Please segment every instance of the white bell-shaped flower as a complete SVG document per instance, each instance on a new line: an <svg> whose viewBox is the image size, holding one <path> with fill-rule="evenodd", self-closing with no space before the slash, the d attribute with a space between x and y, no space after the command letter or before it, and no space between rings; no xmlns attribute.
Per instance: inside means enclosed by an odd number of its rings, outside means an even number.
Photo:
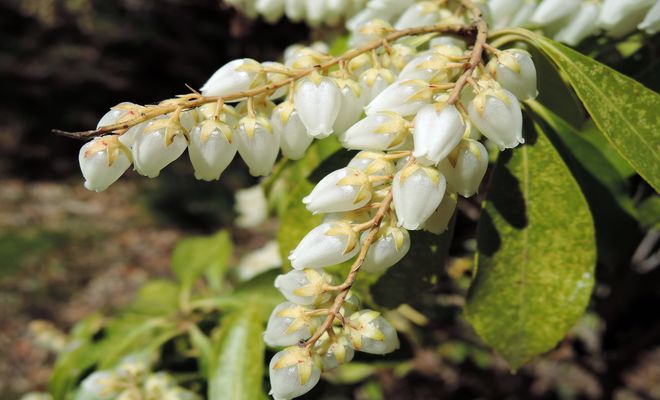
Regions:
<svg viewBox="0 0 660 400"><path fill-rule="evenodd" d="M338 136L342 136L346 131L350 127L358 121L363 111L363 105L362 90L360 86L357 82L347 79L338 79L337 82L340 87L341 95L341 105L336 119L333 126L333 130Z"/></svg>
<svg viewBox="0 0 660 400"><path fill-rule="evenodd" d="M465 197L469 197L477 193L479 186L485 175L488 165L488 153L486 149L480 142L469 139L464 139L450 155L438 167L441 173L446 177L448 191L456 192Z"/></svg>
<svg viewBox="0 0 660 400"><path fill-rule="evenodd" d="M416 164L402 168L394 177L392 186L393 202L398 221L398 225L410 230L416 230L421 228L426 220L439 205L443 197L446 187L446 182L445 177L434 168L424 167Z"/></svg>
<svg viewBox="0 0 660 400"><path fill-rule="evenodd" d="M364 108L367 115L371 115L383 111L389 111L397 113L404 117L416 114L418 110L430 102L432 94L429 83L421 80L407 80L403 81L397 81L390 85L377 96Z"/></svg>
<svg viewBox="0 0 660 400"><path fill-rule="evenodd" d="M431 1L421 1L423 2L416 3L408 7L398 19L394 26L398 30L403 29L429 25L434 25L438 20L438 13L439 7L437 2Z"/></svg>
<svg viewBox="0 0 660 400"><path fill-rule="evenodd" d="M255 8L258 13L268 22L273 23L280 19L284 13L285 0L255 0Z"/></svg>
<svg viewBox="0 0 660 400"><path fill-rule="evenodd" d="M98 192L105 190L121 176L128 168L131 164L131 157L129 149L121 143L118 136L114 135L107 135L109 136L97 137L82 146L79 153L79 162L82 173L85 179L84 187L90 190Z"/></svg>
<svg viewBox="0 0 660 400"><path fill-rule="evenodd" d="M251 88L255 87L264 82L264 75L262 66L257 61L247 58L230 61L217 70L201 88L201 93L205 96L225 96L239 92L245 91Z"/></svg>
<svg viewBox="0 0 660 400"><path fill-rule="evenodd" d="M254 176L266 176L270 174L277 157L279 151L280 141L280 137L272 128L270 121L266 118L262 116L253 117L248 115L240 120L238 125L238 129L235 136L239 153L249 168L249 173Z"/></svg>
<svg viewBox="0 0 660 400"><path fill-rule="evenodd" d="M347 166L357 169L368 175L384 176L389 175L393 175L395 171L394 163L388 159L385 153L370 151L361 151L355 156L351 160ZM377 182L372 184L372 186L376 186Z"/></svg>
<svg viewBox="0 0 660 400"><path fill-rule="evenodd" d="M304 0L285 0L285 14L289 20L293 22L297 22L301 21L305 17L306 9L306 5Z"/></svg>
<svg viewBox="0 0 660 400"><path fill-rule="evenodd" d="M318 27L323 21L326 9L325 2L319 2L316 0L304 0L305 2L306 16L305 20L309 26L314 27Z"/></svg>
<svg viewBox="0 0 660 400"><path fill-rule="evenodd" d="M499 28L503 27L503 25L509 23L513 18L516 13L522 5L524 0L491 0L487 2L490 9L495 26Z"/></svg>
<svg viewBox="0 0 660 400"><path fill-rule="evenodd" d="M319 356L304 347L295 346L291 346L277 353L271 360L269 366L269 372L271 389L269 394L273 396L274 400L288 400L302 395L308 392L318 383L321 373L321 362Z"/></svg>
<svg viewBox="0 0 660 400"><path fill-rule="evenodd" d="M326 286L331 284L331 277L322 271L308 268L301 270L292 270L285 274L280 275L274 280L274 285L284 296L287 300L300 305L315 305L323 303L329 300L331 296L325 289Z"/></svg>
<svg viewBox="0 0 660 400"><path fill-rule="evenodd" d="M471 121L479 130L486 137L497 145L501 150L515 147L519 144L524 143L524 139L522 133L522 114L518 100L513 94L504 89L491 88L481 91L468 105L468 113Z"/></svg>
<svg viewBox="0 0 660 400"><path fill-rule="evenodd" d="M643 21L638 25L638 29L643 30L650 35L653 35L659 31L660 31L660 0L656 0L655 4L651 8L646 15Z"/></svg>
<svg viewBox="0 0 660 400"><path fill-rule="evenodd" d="M336 328L334 337L329 337L327 333L324 334L314 346L314 351L319 352L320 354L323 372L336 368L340 365L348 363L353 359L355 352L346 336L337 329Z"/></svg>
<svg viewBox="0 0 660 400"><path fill-rule="evenodd" d="M370 68L360 74L360 82L363 94L362 96L365 103L366 104L370 102L375 98L384 90L395 81L395 75L391 70L384 68L374 68Z"/></svg>
<svg viewBox="0 0 660 400"><path fill-rule="evenodd" d="M395 149L403 143L409 134L408 123L405 119L398 114L393 112L384 111L369 115L364 118L348 129L341 139L343 146L348 149L370 150L379 151Z"/></svg>
<svg viewBox="0 0 660 400"><path fill-rule="evenodd" d="M459 47L452 45L437 45L430 51L419 55L411 60L403 69L399 75L398 79L403 80L414 79L421 80L432 83L445 83L455 76L459 69L455 68L449 68L447 65L450 61L448 57L459 57L463 55L463 51Z"/></svg>
<svg viewBox="0 0 660 400"><path fill-rule="evenodd" d="M490 73L502 87L512 93L521 101L532 99L538 95L536 69L529 53L520 49L508 49L503 51L490 61L488 65L488 69Z"/></svg>
<svg viewBox="0 0 660 400"><path fill-rule="evenodd" d="M130 149L131 149L137 138L143 131L146 126L147 126L148 122L143 122L133 126L121 135L119 137L119 141L125 146Z"/></svg>
<svg viewBox="0 0 660 400"><path fill-rule="evenodd" d="M537 4L535 0L524 0L523 3L510 21L509 25L515 27L523 26L527 26L530 22L532 16L537 8Z"/></svg>
<svg viewBox="0 0 660 400"><path fill-rule="evenodd" d="M102 370L93 372L82 381L80 385L80 395L90 398L103 400L115 398L123 388L121 380L114 371L106 370Z"/></svg>
<svg viewBox="0 0 660 400"><path fill-rule="evenodd" d="M293 103L289 101L285 101L276 106L271 117L272 128L276 135L280 137L282 152L284 156L292 160L297 160L303 157L314 139L307 134L307 130L300 119L298 113L294 108Z"/></svg>
<svg viewBox="0 0 660 400"><path fill-rule="evenodd" d="M354 257L359 250L359 241L356 233L352 228L350 224L342 221L332 221L321 224L310 231L300 242L288 257L294 269L315 268L321 268L341 263Z"/></svg>
<svg viewBox="0 0 660 400"><path fill-rule="evenodd" d="M238 145L234 139L231 128L225 123L215 120L207 120L194 127L190 133L190 142L188 148L188 153L195 172L196 179L208 181L218 180L223 172L231 162L236 154Z"/></svg>
<svg viewBox="0 0 660 400"><path fill-rule="evenodd" d="M303 124L307 129L307 133L311 136L319 139L329 136L333 131L333 125L338 115L341 106L342 96L341 91L333 79L321 76L318 74L314 73L308 78L304 78L296 87L294 97L294 105Z"/></svg>
<svg viewBox="0 0 660 400"><path fill-rule="evenodd" d="M314 188L311 193L302 200L308 210L315 214L319 213L340 212L355 210L364 206L368 203L371 198L371 185L369 181L369 177L363 172L357 169L349 167L346 167L332 172L322 179Z"/></svg>
<svg viewBox="0 0 660 400"><path fill-rule="evenodd" d="M346 12L349 5L349 0L327 0L325 3L324 19L324 23L328 25L335 25L339 22L341 18Z"/></svg>
<svg viewBox="0 0 660 400"><path fill-rule="evenodd" d="M270 84L271 83L278 82L287 79L287 75L276 71L279 70L286 70L287 67L283 64L278 62L268 61L260 63L266 71L266 82ZM278 99L282 97L288 93L289 87L288 85L284 85L275 90L273 93L268 96L270 100Z"/></svg>
<svg viewBox="0 0 660 400"><path fill-rule="evenodd" d="M563 18L573 14L577 9L580 3L580 2L573 0L542 0L534 12L531 18L531 23L541 26L546 26Z"/></svg>
<svg viewBox="0 0 660 400"><path fill-rule="evenodd" d="M437 104L427 105L420 110L415 117L413 133L414 145L413 156L424 164L431 164L435 165L448 155L456 146L461 140L466 130L466 125L458 109L453 105L439 103Z"/></svg>
<svg viewBox="0 0 660 400"><path fill-rule="evenodd" d="M357 27L353 32L349 40L349 46L354 47L359 47L377 39L381 39L394 30L390 23L383 19L379 18L375 18L370 20L361 26Z"/></svg>
<svg viewBox="0 0 660 400"><path fill-rule="evenodd" d="M619 37L634 30L638 23L643 19L645 14L654 3L654 0L604 0L598 22L601 27L605 29L610 36Z"/></svg>
<svg viewBox="0 0 660 400"><path fill-rule="evenodd" d="M408 231L399 227L389 226L380 229L374 242L369 249L367 253L361 269L367 272L374 273L381 273L383 272L398 262L406 255L410 248L410 239Z"/></svg>
<svg viewBox="0 0 660 400"><path fill-rule="evenodd" d="M367 353L382 355L389 353L399 348L400 344L395 330L390 323L381 316L380 313L372 310L361 310L351 315L347 322L347 326L352 346L355 350Z"/></svg>
<svg viewBox="0 0 660 400"><path fill-rule="evenodd" d="M139 116L140 112L143 107L133 103L127 102L123 102L113 107L105 114L101 118L98 122L96 128L97 129L117 123L124 122L128 121L134 118Z"/></svg>
<svg viewBox="0 0 660 400"><path fill-rule="evenodd" d="M554 39L572 46L579 44L582 40L598 31L598 16L600 12L601 5L600 3L590 2L582 2L579 9L568 23L564 26L554 35Z"/></svg>
<svg viewBox="0 0 660 400"><path fill-rule="evenodd" d="M385 66L395 74L399 74L402 70L412 59L416 57L418 53L416 48L396 42L396 44L392 45L388 52L385 52L382 56L382 60L383 66Z"/></svg>
<svg viewBox="0 0 660 400"><path fill-rule="evenodd" d="M316 318L309 313L312 309L290 302L284 302L275 307L270 316L263 336L264 342L268 345L273 347L284 346L291 346L296 344L311 337L316 325Z"/></svg>
<svg viewBox="0 0 660 400"><path fill-rule="evenodd" d="M181 156L186 149L188 144L186 139L183 134L183 129L178 121L168 117L154 119L146 124L142 132L138 133L135 142L132 147L132 152L135 169L140 174L153 178L157 177L163 168Z"/></svg>
<svg viewBox="0 0 660 400"><path fill-rule="evenodd" d="M424 225L423 230L436 234L440 234L447 230L450 221L456 208L458 198L456 193L446 193L437 209L433 213L426 221Z"/></svg>

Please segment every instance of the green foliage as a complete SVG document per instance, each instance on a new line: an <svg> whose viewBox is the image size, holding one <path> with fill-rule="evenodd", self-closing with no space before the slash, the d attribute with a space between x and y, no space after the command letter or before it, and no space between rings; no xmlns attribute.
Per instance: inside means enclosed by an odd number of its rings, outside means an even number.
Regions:
<svg viewBox="0 0 660 400"><path fill-rule="evenodd" d="M252 400L266 397L261 386L264 372L264 356L265 346L262 339L263 323L256 303L250 307L245 307L223 318L221 322L222 327L218 339L214 344L209 376L209 384L208 399L213 400Z"/></svg>
<svg viewBox="0 0 660 400"><path fill-rule="evenodd" d="M192 285L201 275L205 273L212 288L219 288L222 284L228 261L231 256L232 250L232 244L228 232L221 231L210 237L203 236L191 237L183 240L177 244L172 257L172 267L176 276L184 290L189 290Z"/></svg>
<svg viewBox="0 0 660 400"><path fill-rule="evenodd" d="M482 214L477 235L478 243L477 272L468 295L466 311L468 319L481 337L509 362L514 371L534 356L550 349L560 340L583 312L588 302L594 282L595 250L593 222L587 203L571 173L538 125L532 127L528 122L525 134L526 143L517 149L501 153L492 178L491 187Z"/></svg>
<svg viewBox="0 0 660 400"><path fill-rule="evenodd" d="M578 52L545 37L523 29L513 29L504 32L517 35L534 45L552 60L573 88L599 129L615 148L656 191L660 190L660 123L660 96L634 80Z"/></svg>

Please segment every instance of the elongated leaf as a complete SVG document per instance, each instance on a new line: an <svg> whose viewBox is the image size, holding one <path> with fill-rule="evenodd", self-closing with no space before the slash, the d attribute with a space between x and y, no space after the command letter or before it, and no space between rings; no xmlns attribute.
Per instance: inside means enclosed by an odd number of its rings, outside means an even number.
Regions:
<svg viewBox="0 0 660 400"><path fill-rule="evenodd" d="M393 308L414 298L420 294L432 288L437 282L440 275L444 269L445 262L453 234L454 223L450 223L449 229L442 234L438 235L423 231L411 231L411 248L405 257L398 263L389 269L369 288L375 303L388 308Z"/></svg>
<svg viewBox="0 0 660 400"><path fill-rule="evenodd" d="M621 172L599 148L595 146L566 122L539 103L533 101L528 104L551 141L571 170L587 199L594 218L599 258L599 262L614 268L629 261L642 235L635 217L636 212L632 200L628 194L630 190L627 178Z"/></svg>
<svg viewBox="0 0 660 400"><path fill-rule="evenodd" d="M245 309L235 312L224 318L221 323L221 332L218 340L214 347L215 352L212 361L209 376L209 386L208 399L213 400L251 400L263 398L262 381L264 370L264 345L262 337L263 324L258 311L252 307L246 307Z"/></svg>
<svg viewBox="0 0 660 400"><path fill-rule="evenodd" d="M656 191L660 191L660 116L660 96L636 81L598 62L548 38L523 29L512 29L503 32L520 36L544 52L564 74L600 130L616 149Z"/></svg>
<svg viewBox="0 0 660 400"><path fill-rule="evenodd" d="M188 290L199 276L206 272L210 278L210 282L213 287L220 286L226 270L227 263L231 255L233 246L228 231L221 231L212 236L205 236L191 237L183 240L177 244L172 256L172 267L177 278L181 283L184 290Z"/></svg>
<svg viewBox="0 0 660 400"><path fill-rule="evenodd" d="M466 309L468 319L479 335L516 369L536 355L552 348L565 334L583 312L588 302L594 282L594 271L596 254L593 222L587 203L572 175L545 135L526 121L525 144L514 150L500 153L478 228L477 272L469 291Z"/></svg>

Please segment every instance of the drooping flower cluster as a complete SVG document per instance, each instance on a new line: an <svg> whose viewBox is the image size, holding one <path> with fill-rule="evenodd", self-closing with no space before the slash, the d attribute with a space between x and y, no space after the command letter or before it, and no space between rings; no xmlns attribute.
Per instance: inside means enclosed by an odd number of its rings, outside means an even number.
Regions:
<svg viewBox="0 0 660 400"><path fill-rule="evenodd" d="M608 36L619 37L638 29L653 35L660 30L660 0L490 0L474 2L480 4L490 26L494 29L513 27L542 28L547 35L561 42L575 46L587 37L603 32ZM399 29L434 24L449 18L453 14L441 6L441 2L433 1L399 0L369 0L365 8L348 21L346 26L353 32L354 38L372 30L377 26L381 29Z"/></svg>
<svg viewBox="0 0 660 400"><path fill-rule="evenodd" d="M239 9L242 13L250 18L254 18L259 15L269 22L275 22L284 16L294 22L305 21L309 26L330 25L335 25L343 19L352 15L364 7L366 0L225 0L225 2Z"/></svg>
<svg viewBox="0 0 660 400"><path fill-rule="evenodd" d="M165 372L151 372L149 362L142 356L128 356L121 360L116 368L112 369L95 371L82 381L76 395L76 400L110 400L114 399L129 400L135 399L148 400L196 400L200 398L193 392L178 386L174 378Z"/></svg>

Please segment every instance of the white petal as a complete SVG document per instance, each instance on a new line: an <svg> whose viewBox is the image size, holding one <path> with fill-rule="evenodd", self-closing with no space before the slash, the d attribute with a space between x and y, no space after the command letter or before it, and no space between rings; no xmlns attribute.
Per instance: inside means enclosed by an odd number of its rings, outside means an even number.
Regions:
<svg viewBox="0 0 660 400"><path fill-rule="evenodd" d="M255 60L249 59L238 59L229 62L217 70L202 87L200 92L205 96L224 96L238 92L248 90L258 76L258 72L251 69L258 69L259 65ZM250 68L250 71L245 71L244 68Z"/></svg>
<svg viewBox="0 0 660 400"><path fill-rule="evenodd" d="M79 162L82 173L85 179L84 185L87 189L99 192L105 190L121 176L130 166L131 162L123 151L119 150L111 166L109 162L108 147L114 146L108 141L116 141L117 137L97 137L82 146L79 153Z"/></svg>
<svg viewBox="0 0 660 400"><path fill-rule="evenodd" d="M414 114L431 100L431 92L428 83L420 80L407 80L395 82L389 86L377 96L365 107L365 111L368 116L381 111L388 111L395 112L403 116L409 116Z"/></svg>
<svg viewBox="0 0 660 400"><path fill-rule="evenodd" d="M531 18L531 22L541 26L545 26L550 24L570 15L576 11L580 3L574 0L542 0L538 7L536 8L534 13Z"/></svg>
<svg viewBox="0 0 660 400"><path fill-rule="evenodd" d="M522 134L522 114L518 101L514 95L507 91L503 90L507 100L506 102L487 91L481 93L470 102L468 106L468 112L471 120L481 133L496 144L501 149L516 147L519 143L525 143Z"/></svg>
<svg viewBox="0 0 660 400"><path fill-rule="evenodd" d="M303 157L314 139L308 133L300 119L297 111L293 110L287 119L283 117L281 105L278 105L273 111L271 119L273 130L280 138L281 142L282 154L286 157L292 160L297 160Z"/></svg>
<svg viewBox="0 0 660 400"><path fill-rule="evenodd" d="M368 203L371 198L370 187L367 176L363 172L353 168L346 167L332 172L322 179L314 188L310 194L303 199L303 202L309 210L315 214L319 213L340 212L355 210L364 206ZM342 179L347 177L354 177L359 180L357 185L341 184Z"/></svg>
<svg viewBox="0 0 660 400"><path fill-rule="evenodd" d="M393 201L399 225L409 230L415 230L420 229L428 218L439 205L443 197L446 186L446 182L445 177L435 171L435 174L429 167L418 167L414 166L404 168L394 176L392 187L393 197ZM406 168L417 168L414 172L410 173Z"/></svg>
<svg viewBox="0 0 660 400"><path fill-rule="evenodd" d="M381 273L397 263L407 254L410 248L410 240L409 233L404 228L391 228L391 230L396 230L402 235L403 239L402 243L398 243L396 238L392 233L387 233L379 237L372 245L369 249L366 256L361 269L367 272L374 273Z"/></svg>
<svg viewBox="0 0 660 400"><path fill-rule="evenodd" d="M213 131L205 138L201 138L202 125L198 125L190 132L190 141L188 149L188 153L195 172L196 179L210 181L219 179L221 174L232 161L237 151L237 144L235 139L229 142L223 133L217 129Z"/></svg>
<svg viewBox="0 0 660 400"><path fill-rule="evenodd" d="M505 89L511 92L521 101L532 99L536 97L538 93L537 88L537 76L535 67L530 54L523 50L517 49L510 49L503 52L499 59L503 60L505 57L518 68L514 71L505 63L500 62L496 59L491 60L489 67L491 74L494 75L498 83Z"/></svg>
<svg viewBox="0 0 660 400"><path fill-rule="evenodd" d="M184 136L180 134L175 135L171 144L166 144L166 130L163 128L153 132L142 132L138 134L135 142L132 147L133 160L136 171L141 174L153 178L158 176L163 168L181 156L186 149L188 144Z"/></svg>
<svg viewBox="0 0 660 400"><path fill-rule="evenodd" d="M450 153L461 140L466 129L466 126L461 115L454 105L449 105L443 106L441 110L437 111L435 105L427 105L420 110L415 117L413 134L414 142L414 147L413 156L429 160L432 164L436 164Z"/></svg>
<svg viewBox="0 0 660 400"><path fill-rule="evenodd" d="M270 175L273 166L279 152L280 138L273 130L269 121L258 122L256 125L252 135L248 135L246 122L245 119L239 124L239 128L236 132L235 138L238 145L238 151L243 159L249 167L249 173L254 176L265 176Z"/></svg>
<svg viewBox="0 0 660 400"><path fill-rule="evenodd" d="M326 232L333 227L340 226L350 228L350 225L342 222L331 222L327 223L323 223L315 228L306 235L292 252L289 258L294 269L313 268L321 268L332 265L341 263L350 259L356 255L359 250L359 245L356 244L351 250L348 246L348 252L344 254L344 251L352 238L345 235L327 235Z"/></svg>
<svg viewBox="0 0 660 400"><path fill-rule="evenodd" d="M308 134L313 137L318 138L328 137L333 131L333 125L338 115L341 105L341 91L332 79L324 77L320 81L318 85L309 79L304 79L296 88L294 99L295 107L303 124L307 129Z"/></svg>

